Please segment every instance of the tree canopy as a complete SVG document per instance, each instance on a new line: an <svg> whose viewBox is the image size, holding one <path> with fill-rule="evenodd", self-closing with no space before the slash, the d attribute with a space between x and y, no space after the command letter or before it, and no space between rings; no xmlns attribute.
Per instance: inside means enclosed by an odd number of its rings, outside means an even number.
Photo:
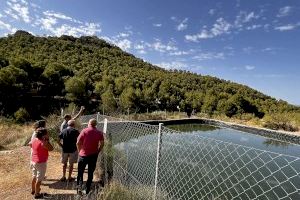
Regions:
<svg viewBox="0 0 300 200"><path fill-rule="evenodd" d="M135 112L142 112L158 110L166 110L171 111L191 109L209 114L222 113L230 117L238 114L249 113L261 118L265 113L276 113L294 111L300 108L281 100L277 100L260 92L243 85L220 79L180 70L166 70L150 64L97 37L84 36L77 38L71 36L51 37L38 37L24 31L17 31L15 34L0 38L0 114L6 116L13 116L17 112L32 116L33 118L50 113L70 103L81 104L86 106L91 113L103 109L110 112L119 109L124 112L129 109Z"/></svg>

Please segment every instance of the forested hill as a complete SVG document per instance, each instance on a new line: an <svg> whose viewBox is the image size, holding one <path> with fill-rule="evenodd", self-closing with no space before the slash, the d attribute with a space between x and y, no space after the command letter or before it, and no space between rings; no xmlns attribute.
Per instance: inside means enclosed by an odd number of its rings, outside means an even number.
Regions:
<svg viewBox="0 0 300 200"><path fill-rule="evenodd" d="M27 115L27 111L33 118L50 113L72 102L78 105L85 105L90 112L98 110L113 111L117 109L118 112L130 110L134 112L142 112L166 109L170 111L178 110L178 106L183 110L189 109L210 114L215 113L224 113L228 116L244 113L252 113L260 118L266 113L290 111L297 108L283 101L278 101L255 90L243 85L208 76L177 70L171 71L162 69L150 64L123 51L119 48L96 37L84 37L76 38L71 36L51 37L36 37L24 31L17 31L16 33L0 39L0 114L6 116Z"/></svg>

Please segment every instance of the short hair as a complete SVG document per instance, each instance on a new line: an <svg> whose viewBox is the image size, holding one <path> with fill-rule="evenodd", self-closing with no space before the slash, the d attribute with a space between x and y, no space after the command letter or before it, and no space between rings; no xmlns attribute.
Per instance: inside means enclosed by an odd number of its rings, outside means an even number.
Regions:
<svg viewBox="0 0 300 200"><path fill-rule="evenodd" d="M64 114L64 119L71 119L72 118L70 114L66 114L65 116Z"/></svg>
<svg viewBox="0 0 300 200"><path fill-rule="evenodd" d="M45 129L46 125L46 121L44 120L40 120L38 121L39 127L44 127Z"/></svg>
<svg viewBox="0 0 300 200"><path fill-rule="evenodd" d="M72 126L71 127L75 126L75 120L71 120L73 119L70 120L67 122L68 126Z"/></svg>
<svg viewBox="0 0 300 200"><path fill-rule="evenodd" d="M46 125L46 121L44 120L39 120L35 122L33 126L35 128L33 129L43 128L44 126L44 129Z"/></svg>
<svg viewBox="0 0 300 200"><path fill-rule="evenodd" d="M40 140L41 140L43 136L47 134L47 129L45 128L38 128L36 131L36 137Z"/></svg>
<svg viewBox="0 0 300 200"><path fill-rule="evenodd" d="M39 129L39 122L37 121L33 124L33 128L36 130L38 127Z"/></svg>
<svg viewBox="0 0 300 200"><path fill-rule="evenodd" d="M97 123L97 120L93 118L94 119L90 119L89 121L89 125L93 126L91 127L96 127Z"/></svg>

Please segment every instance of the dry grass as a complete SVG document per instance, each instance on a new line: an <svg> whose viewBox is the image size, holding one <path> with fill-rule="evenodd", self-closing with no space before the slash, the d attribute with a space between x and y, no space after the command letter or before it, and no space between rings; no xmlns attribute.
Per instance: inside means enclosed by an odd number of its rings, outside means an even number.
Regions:
<svg viewBox="0 0 300 200"><path fill-rule="evenodd" d="M102 191L98 194L98 196L97 200L141 200L152 199L153 195L153 187L145 186L130 186L130 188L129 188L125 186L120 183L114 181L107 185L106 185ZM164 199L162 196L157 199Z"/></svg>
<svg viewBox="0 0 300 200"><path fill-rule="evenodd" d="M28 140L31 136L33 131L32 126L31 124L27 124L23 125L17 124L1 119L0 120L0 139L1 137L0 144L0 150L3 149L12 149L17 147L24 146Z"/></svg>
<svg viewBox="0 0 300 200"><path fill-rule="evenodd" d="M31 175L29 169L29 160L30 152L28 147L24 147L17 150L10 152L0 152L0 161L1 159L0 168L0 199L25 199L29 199L27 197L30 192L30 183ZM23 198L16 198L21 197Z"/></svg>
<svg viewBox="0 0 300 200"><path fill-rule="evenodd" d="M31 188L31 172L29 163L30 151L30 147L23 147L10 151L4 151L0 152L0 178L0 199L3 200L32 200L32 195L30 194ZM47 178L42 184L41 188L41 192L45 192L49 194L50 199L57 200L67 200L76 199L76 189L75 191L76 183L74 182L69 183L67 182L60 182L59 180L62 175L62 166L60 160L60 152L50 152L49 158L47 166L47 170L46 174ZM73 173L73 177L76 177L77 173L77 167L75 164L75 168ZM95 172L94 181L99 181L99 177L98 177ZM86 175L85 173L84 179L86 179Z"/></svg>

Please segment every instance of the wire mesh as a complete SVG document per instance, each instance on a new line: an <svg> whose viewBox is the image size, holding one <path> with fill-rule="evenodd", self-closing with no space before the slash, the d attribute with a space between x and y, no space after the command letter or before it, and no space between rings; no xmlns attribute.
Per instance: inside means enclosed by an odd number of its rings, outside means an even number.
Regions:
<svg viewBox="0 0 300 200"><path fill-rule="evenodd" d="M107 127L106 137L111 144L110 155L111 163L109 167L113 169L113 174L112 179L123 184L131 189L134 189L136 194L153 194L153 189L155 173L157 139L157 126L150 125L134 122L113 122L109 121ZM144 195L142 199L148 199Z"/></svg>
<svg viewBox="0 0 300 200"><path fill-rule="evenodd" d="M162 138L158 176L158 186L156 199L185 199L189 200L196 199L220 200L227 199L241 199L274 200L278 199L289 200L300 200L300 158L258 149L204 137L199 134L186 134L163 127L162 132ZM83 124L81 128L85 128L89 119L94 118L98 120L98 129L103 130L104 126L104 119L108 119L106 135L106 142L104 154L99 157L103 162L105 180L115 181L125 186L134 197L130 199L151 199L154 192L155 172L156 157L157 153L158 127L141 123L128 121L98 114L83 116L79 119ZM53 199L76 199L76 195L57 194L57 190L53 189L49 191ZM100 190L95 184L93 196L89 199L96 199ZM65 189L76 189L74 185L66 185ZM48 128L54 131L58 131L58 125ZM31 198L27 190L23 199Z"/></svg>
<svg viewBox="0 0 300 200"><path fill-rule="evenodd" d="M164 127L163 132L159 182L160 189L166 191L169 199L271 199L300 199L299 188L300 190L300 162L299 158L281 154L266 151L204 137L198 134L184 134L165 128Z"/></svg>
<svg viewBox="0 0 300 200"><path fill-rule="evenodd" d="M158 186L156 199L205 199L209 200L226 199L260 199L272 200L276 199L293 200L300 199L300 158L245 146L204 137L199 134L187 134L179 132L163 127L162 132L162 138L158 176ZM158 126L148 125L143 123L124 121L114 118L109 118L107 126L106 139L109 145L105 152L105 174L106 178L121 183L129 189L137 194L145 194L136 199L153 199L151 195L154 191L156 157L157 153ZM108 116L98 116L100 120ZM101 122L98 129L103 128Z"/></svg>

